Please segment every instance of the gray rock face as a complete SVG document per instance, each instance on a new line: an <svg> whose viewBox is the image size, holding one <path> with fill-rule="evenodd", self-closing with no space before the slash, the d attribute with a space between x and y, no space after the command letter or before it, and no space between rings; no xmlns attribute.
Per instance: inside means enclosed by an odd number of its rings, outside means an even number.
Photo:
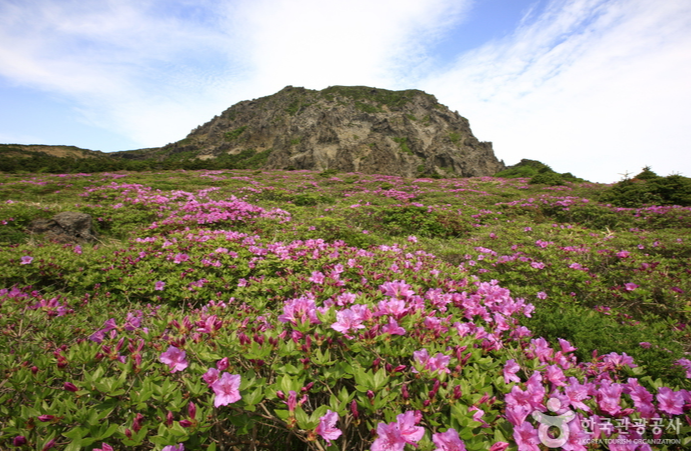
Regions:
<svg viewBox="0 0 691 451"><path fill-rule="evenodd" d="M45 239L61 243L78 243L91 242L96 240L96 236L92 228L92 219L90 215L78 212L63 212L56 215L51 219L37 219L32 222L29 227L30 232L36 234L44 234Z"/></svg>
<svg viewBox="0 0 691 451"><path fill-rule="evenodd" d="M437 174L443 176L490 176L506 167L494 155L491 143L478 141L471 132L468 120L438 103L435 97L418 90L394 91L364 87L335 86L319 91L288 86L274 95L236 104L189 134L185 139L162 148L157 152L159 159L179 155L193 155L202 160L244 153L264 158L263 168L272 169L298 169L321 170L334 169L345 172L373 173L411 177Z"/></svg>

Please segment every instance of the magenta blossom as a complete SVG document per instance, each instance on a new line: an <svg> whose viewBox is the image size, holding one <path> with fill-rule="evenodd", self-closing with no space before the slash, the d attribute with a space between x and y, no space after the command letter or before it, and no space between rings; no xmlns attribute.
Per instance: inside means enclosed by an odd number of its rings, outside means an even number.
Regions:
<svg viewBox="0 0 691 451"><path fill-rule="evenodd" d="M379 423L377 427L377 439L372 444L371 451L403 451L405 447L406 442L401 435L400 431L395 423L385 424L387 423Z"/></svg>
<svg viewBox="0 0 691 451"><path fill-rule="evenodd" d="M93 451L112 451L114 450L113 447L106 443L102 443L101 448L94 448Z"/></svg>
<svg viewBox="0 0 691 451"><path fill-rule="evenodd" d="M187 254L181 253L179 253L175 255L173 262L177 264L188 261L189 260L189 256Z"/></svg>
<svg viewBox="0 0 691 451"><path fill-rule="evenodd" d="M506 361L503 372L504 379L506 384L508 384L511 382L520 382L520 378L515 374L520 370L520 366L516 362L514 359L511 359Z"/></svg>
<svg viewBox="0 0 691 451"><path fill-rule="evenodd" d="M433 434L432 439L434 443L437 447L434 451L467 451L463 442L460 438L457 431L453 428L449 428L446 432Z"/></svg>
<svg viewBox="0 0 691 451"><path fill-rule="evenodd" d="M313 299L303 296L296 299L291 299L284 301L283 314L278 317L279 321L286 323L290 322L295 325L308 321L312 324L319 324L320 322L316 314L316 305Z"/></svg>
<svg viewBox="0 0 691 451"><path fill-rule="evenodd" d="M396 423L405 442L414 445L424 436L424 427L415 426L420 420L420 412L410 411L406 412L406 413L398 415Z"/></svg>
<svg viewBox="0 0 691 451"><path fill-rule="evenodd" d="M540 451L539 445L540 441L537 431L529 422L524 422L513 428L513 436L518 446L518 451Z"/></svg>
<svg viewBox="0 0 691 451"><path fill-rule="evenodd" d="M159 359L161 362L167 365L171 368L171 373L174 373L178 371L181 371L187 368L189 362L185 361L186 353L174 346L169 346L168 350L162 354Z"/></svg>
<svg viewBox="0 0 691 451"><path fill-rule="evenodd" d="M219 379L219 370L215 368L209 368L206 373L202 376L203 380L207 383L208 386L210 386Z"/></svg>
<svg viewBox="0 0 691 451"><path fill-rule="evenodd" d="M425 349L413 352L413 356L416 363L422 366L424 370L429 370L430 372L439 371L447 373L451 373L447 367L450 361L450 356L447 356L441 353L437 353L434 357L430 357L428 351ZM415 368L412 372L418 372Z"/></svg>
<svg viewBox="0 0 691 451"><path fill-rule="evenodd" d="M326 441L328 445L331 445L331 440L335 440L342 435L342 431L336 427L339 417L337 413L330 410L327 410L326 414L320 418L320 422L315 431L319 435Z"/></svg>
<svg viewBox="0 0 691 451"><path fill-rule="evenodd" d="M679 415L683 414L684 399L681 391L674 391L668 387L660 387L656 396L658 403L658 409L670 415Z"/></svg>
<svg viewBox="0 0 691 451"><path fill-rule="evenodd" d="M393 317L389 317L388 323L382 327L382 332L387 333L393 335L405 335L406 331L403 327L401 327Z"/></svg>
<svg viewBox="0 0 691 451"><path fill-rule="evenodd" d="M685 373L686 378L691 378L691 360L685 359L680 359L675 362L675 366L676 365L680 366L685 369L686 373L686 375Z"/></svg>
<svg viewBox="0 0 691 451"><path fill-rule="evenodd" d="M627 283L623 286L625 286L626 291L633 291L640 286L634 283Z"/></svg>
<svg viewBox="0 0 691 451"><path fill-rule="evenodd" d="M350 330L364 329L365 327L362 323L362 318L352 310L348 308L337 312L337 322L333 323L331 326L333 329L344 334L347 338L353 338L347 334Z"/></svg>
<svg viewBox="0 0 691 451"><path fill-rule="evenodd" d="M184 451L185 449L183 443L179 443L178 445L170 445L163 448L162 451Z"/></svg>
<svg viewBox="0 0 691 451"><path fill-rule="evenodd" d="M241 375L232 375L228 373L223 373L223 375L217 380L211 386L215 394L214 407L224 406L239 401L241 397L239 390L241 382Z"/></svg>
<svg viewBox="0 0 691 451"><path fill-rule="evenodd" d="M162 281L158 281L154 283L156 284L155 285L154 289L158 291L163 291L166 284Z"/></svg>
<svg viewBox="0 0 691 451"><path fill-rule="evenodd" d="M406 443L414 445L424 436L424 427L415 426L420 420L419 412L409 411L405 413L398 415L396 423L379 423L377 429L378 436L372 445L371 451L403 451L405 447Z"/></svg>
<svg viewBox="0 0 691 451"><path fill-rule="evenodd" d="M24 265L29 264L31 264L33 260L33 257L29 256L24 256L20 258L22 259L21 260L20 264Z"/></svg>

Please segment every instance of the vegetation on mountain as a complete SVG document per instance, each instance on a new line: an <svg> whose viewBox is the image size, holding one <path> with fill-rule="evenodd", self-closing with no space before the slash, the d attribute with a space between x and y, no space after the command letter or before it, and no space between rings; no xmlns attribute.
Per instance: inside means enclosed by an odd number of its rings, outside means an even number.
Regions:
<svg viewBox="0 0 691 451"><path fill-rule="evenodd" d="M691 397L690 275L686 264L691 256L691 207L668 205L621 207L601 201L615 187L567 180L561 185L529 184L530 177L419 178L339 172L331 168L321 171L216 170L54 174L3 174L0 178L0 388L0 448L90 450L126 449L163 451L241 449L320 450L541 450L537 419L558 401L577 416L569 425L568 449L613 449L606 440L647 440L653 450L680 450L689 447L691 428L685 418ZM30 222L69 211L90 214L99 237L95 243L55 243L28 230ZM652 183L660 179L648 169L638 183Z"/></svg>
<svg viewBox="0 0 691 451"><path fill-rule="evenodd" d="M601 200L620 207L639 208L645 205L668 205L691 206L691 179L677 174L662 177L653 172L650 167L644 167L642 172L632 178L626 177L621 181L617 183L601 197Z"/></svg>

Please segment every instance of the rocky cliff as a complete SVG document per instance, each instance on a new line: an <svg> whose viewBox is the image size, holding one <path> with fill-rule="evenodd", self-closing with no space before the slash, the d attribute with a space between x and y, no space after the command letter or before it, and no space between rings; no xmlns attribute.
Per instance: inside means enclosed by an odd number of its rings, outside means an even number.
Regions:
<svg viewBox="0 0 691 451"><path fill-rule="evenodd" d="M220 159L240 156L253 159L266 169L298 169L321 170L334 169L346 172L374 173L412 177L421 175L462 176L490 176L503 169L505 165L495 157L491 143L478 141L472 134L467 119L438 103L435 97L418 90L392 91L367 87L351 87L335 86L319 91L289 86L274 95L238 103L191 132L184 140L141 154L136 158L179 159Z"/></svg>

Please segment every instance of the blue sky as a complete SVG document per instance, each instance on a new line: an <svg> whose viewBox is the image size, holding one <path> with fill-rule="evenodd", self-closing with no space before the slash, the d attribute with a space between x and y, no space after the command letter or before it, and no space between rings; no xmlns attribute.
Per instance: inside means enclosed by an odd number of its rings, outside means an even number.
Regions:
<svg viewBox="0 0 691 451"><path fill-rule="evenodd" d="M422 89L469 119L474 133L480 140L493 142L496 155L510 165L524 158L540 160L558 170L599 182L613 182L648 165L661 175L676 173L691 176L691 2L682 0L291 0L4 0L0 1L0 143L73 145L96 150L111 151L160 146L184 138L190 131L239 101L270 95L288 85L319 89L334 85L364 85L390 89Z"/></svg>

